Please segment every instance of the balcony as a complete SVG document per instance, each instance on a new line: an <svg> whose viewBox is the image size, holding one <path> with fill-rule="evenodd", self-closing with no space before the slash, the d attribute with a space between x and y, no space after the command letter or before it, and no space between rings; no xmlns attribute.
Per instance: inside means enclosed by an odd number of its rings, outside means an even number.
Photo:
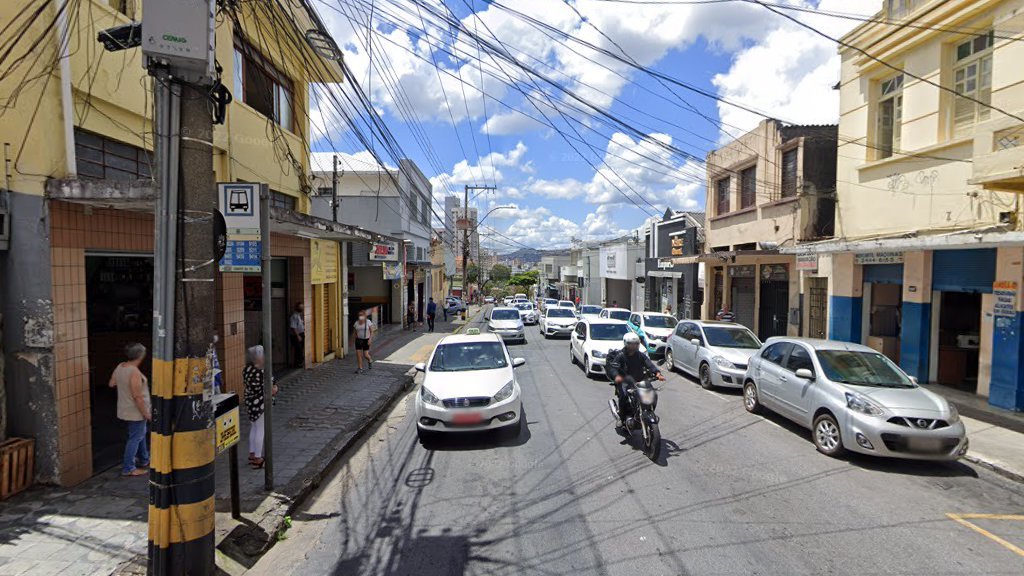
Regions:
<svg viewBox="0 0 1024 576"><path fill-rule="evenodd" d="M968 183L982 186L988 190L1016 192L1024 192L1024 124L1010 118L1001 118L980 124L977 129L974 139L972 176Z"/></svg>

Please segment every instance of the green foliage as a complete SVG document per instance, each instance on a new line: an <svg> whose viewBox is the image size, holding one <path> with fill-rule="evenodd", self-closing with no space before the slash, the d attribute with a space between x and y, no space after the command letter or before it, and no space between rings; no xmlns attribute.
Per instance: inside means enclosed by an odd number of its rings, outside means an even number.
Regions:
<svg viewBox="0 0 1024 576"><path fill-rule="evenodd" d="M479 267L475 264L470 264L467 266L466 275L469 283L475 283L478 281L479 273Z"/></svg>
<svg viewBox="0 0 1024 576"><path fill-rule="evenodd" d="M491 270L490 275L490 279L494 282L501 284L506 282L510 279L511 271L508 266L501 264L495 264Z"/></svg>
<svg viewBox="0 0 1024 576"><path fill-rule="evenodd" d="M523 273L518 273L511 276L507 284L525 288L527 288L536 284L537 284L539 276L539 271L535 270L531 270Z"/></svg>

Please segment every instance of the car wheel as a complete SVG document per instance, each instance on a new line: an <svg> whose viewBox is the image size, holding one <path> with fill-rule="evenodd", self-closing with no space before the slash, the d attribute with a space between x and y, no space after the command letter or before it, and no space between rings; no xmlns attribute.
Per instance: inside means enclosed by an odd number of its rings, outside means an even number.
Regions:
<svg viewBox="0 0 1024 576"><path fill-rule="evenodd" d="M668 370L673 373L675 370L674 360L671 348L667 348L665 354L665 362L668 366Z"/></svg>
<svg viewBox="0 0 1024 576"><path fill-rule="evenodd" d="M699 372L699 377L700 383L702 387L707 390L711 390L715 388L713 381L712 383L711 373L709 365L705 364L701 364Z"/></svg>
<svg viewBox="0 0 1024 576"><path fill-rule="evenodd" d="M845 452L842 442L841 432L838 424L836 420L831 414L826 413L817 417L814 422L813 429L813 438L816 448L822 453L832 457L837 457Z"/></svg>
<svg viewBox="0 0 1024 576"><path fill-rule="evenodd" d="M583 367L585 374L588 378L591 377L591 371L590 366L589 359L588 355L584 355L583 360Z"/></svg>
<svg viewBox="0 0 1024 576"><path fill-rule="evenodd" d="M576 365L577 361L571 345L570 343L569 352L570 354L570 358L572 365Z"/></svg>
<svg viewBox="0 0 1024 576"><path fill-rule="evenodd" d="M744 386L743 390L744 402L744 406L747 411L751 413L756 414L761 411L761 406L756 386L753 381L747 381Z"/></svg>

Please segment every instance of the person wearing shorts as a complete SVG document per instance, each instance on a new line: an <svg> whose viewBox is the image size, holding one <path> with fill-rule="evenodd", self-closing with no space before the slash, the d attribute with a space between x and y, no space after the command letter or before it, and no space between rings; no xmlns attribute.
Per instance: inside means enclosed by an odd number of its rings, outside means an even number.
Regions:
<svg viewBox="0 0 1024 576"><path fill-rule="evenodd" d="M373 358L370 355L370 345L375 327L373 321L368 318L365 310L359 312L357 321L354 325L354 332L357 363L356 374L363 372L363 361L366 360L367 365L367 369L372 369Z"/></svg>

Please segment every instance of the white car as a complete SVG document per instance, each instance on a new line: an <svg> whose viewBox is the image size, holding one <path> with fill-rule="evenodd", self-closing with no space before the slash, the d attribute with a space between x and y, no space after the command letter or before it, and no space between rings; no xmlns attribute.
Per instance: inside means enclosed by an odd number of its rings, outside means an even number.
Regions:
<svg viewBox="0 0 1024 576"><path fill-rule="evenodd" d="M599 316L601 318L606 318L625 321L629 320L631 315L631 311L623 308L605 308L600 311Z"/></svg>
<svg viewBox="0 0 1024 576"><path fill-rule="evenodd" d="M418 436L425 443L434 433L488 430L504 428L517 437L522 428L521 414L522 410L521 393L513 368L526 364L524 358L510 358L507 348L495 334L478 335L454 335L443 338L435 348L428 362L416 364L415 369L424 374L420 391L416 395L415 408Z"/></svg>
<svg viewBox="0 0 1024 576"><path fill-rule="evenodd" d="M665 354L669 338L673 333L678 322L672 315L654 312L638 312L630 314L629 325L631 330L638 334L645 345L649 355L661 357Z"/></svg>
<svg viewBox="0 0 1024 576"><path fill-rule="evenodd" d="M597 374L604 374L606 359L613 352L622 349L623 337L629 330L625 322L619 320L605 319L584 319L577 323L570 340L570 355L572 363L581 365L588 377Z"/></svg>
<svg viewBox="0 0 1024 576"><path fill-rule="evenodd" d="M760 340L746 327L732 322L684 320L679 323L670 339L665 362L673 369L678 369L698 378L702 387L709 389L716 387L741 388L750 357L762 346Z"/></svg>
<svg viewBox="0 0 1024 576"><path fill-rule="evenodd" d="M599 318L602 310L602 307L595 305L582 305L580 309L580 317L584 319L595 319Z"/></svg>
<svg viewBox="0 0 1024 576"><path fill-rule="evenodd" d="M539 321L539 316L532 303L526 301L522 301L514 304L514 307L518 309L521 318L524 324L529 325L536 325Z"/></svg>
<svg viewBox="0 0 1024 576"><path fill-rule="evenodd" d="M574 310L576 309L575 305L572 301L566 300L560 300L556 303L558 307L570 308Z"/></svg>
<svg viewBox="0 0 1024 576"><path fill-rule="evenodd" d="M546 338L557 335L562 335L567 336L571 334L577 323L578 319L574 311L568 308L556 307L548 307L540 317L539 326L542 335Z"/></svg>
<svg viewBox="0 0 1024 576"><path fill-rule="evenodd" d="M549 307L556 307L558 304L558 299L546 298L541 300L540 301L539 308L542 313Z"/></svg>
<svg viewBox="0 0 1024 576"><path fill-rule="evenodd" d="M491 310L487 326L488 331L497 335L506 340L513 340L526 343L524 322L518 309L513 307L496 307Z"/></svg>
<svg viewBox="0 0 1024 576"><path fill-rule="evenodd" d="M511 305L512 301L512 297L511 297L505 296L502 301L504 306L508 306Z"/></svg>

